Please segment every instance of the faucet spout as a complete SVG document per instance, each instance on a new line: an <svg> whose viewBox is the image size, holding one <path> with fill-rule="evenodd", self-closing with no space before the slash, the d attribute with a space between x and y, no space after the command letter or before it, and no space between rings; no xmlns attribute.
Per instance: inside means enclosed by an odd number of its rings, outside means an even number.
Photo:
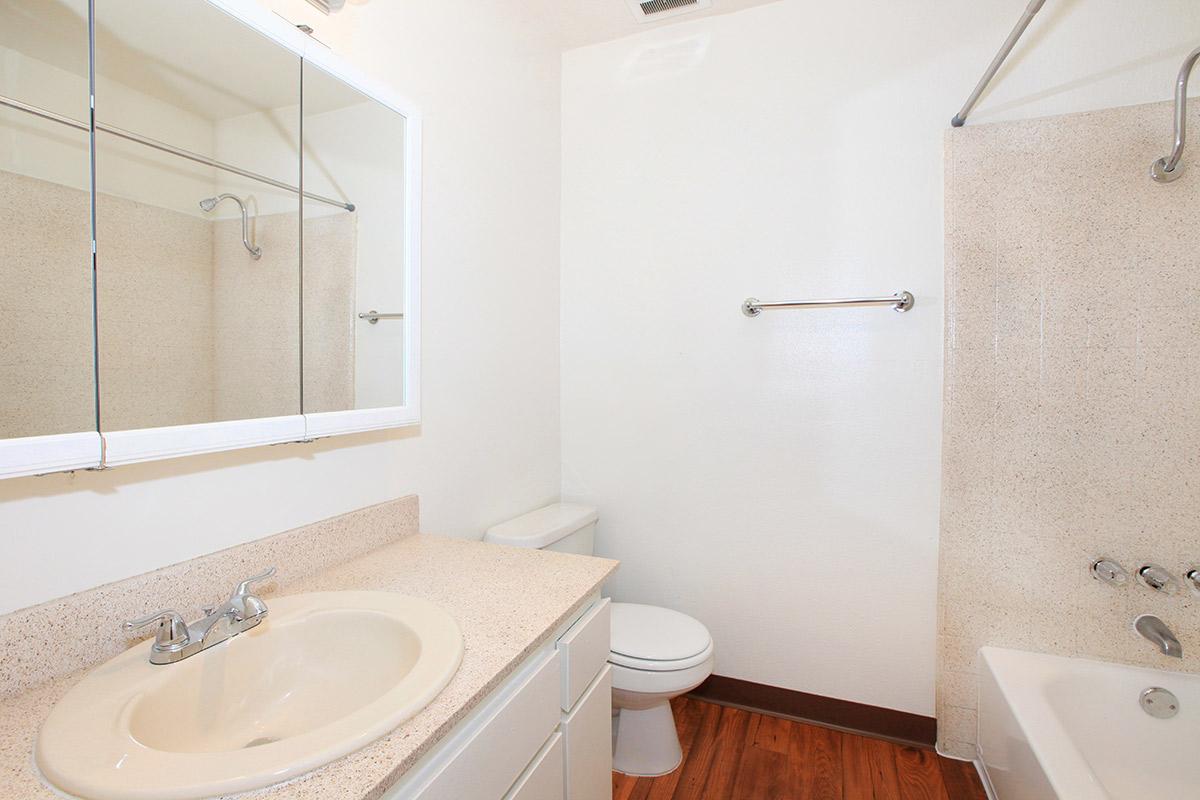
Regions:
<svg viewBox="0 0 1200 800"><path fill-rule="evenodd" d="M1148 614L1142 614L1135 619L1133 627L1138 634L1157 646L1162 654L1174 658L1182 658L1182 646L1177 638L1162 620L1156 616Z"/></svg>
<svg viewBox="0 0 1200 800"><path fill-rule="evenodd" d="M205 617L188 625L176 611L163 611L145 618L126 623L126 629L130 630L157 623L158 634L151 648L150 663L160 665L175 663L236 636L258 625L268 616L267 604L251 590L251 585L265 580L276 574L273 567L260 574L239 583L227 601L212 609L204 609Z"/></svg>
<svg viewBox="0 0 1200 800"><path fill-rule="evenodd" d="M202 648L206 648L221 642L236 634L234 627L236 621L233 609L223 608L195 625L203 629L200 639Z"/></svg>

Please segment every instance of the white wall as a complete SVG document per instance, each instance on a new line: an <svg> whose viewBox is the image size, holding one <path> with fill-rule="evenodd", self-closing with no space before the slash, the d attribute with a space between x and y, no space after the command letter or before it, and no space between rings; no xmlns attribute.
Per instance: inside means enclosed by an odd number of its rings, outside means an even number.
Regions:
<svg viewBox="0 0 1200 800"><path fill-rule="evenodd" d="M570 52L563 59L563 494L601 507L597 549L624 562L610 589L618 599L667 604L699 617L714 633L719 674L924 714L932 714L940 463L942 296L942 141L948 124L1026 3L1022 0L821 3L787 0ZM1200 9L1190 0L1064 2L1050 2L972 122L1168 99L1179 62L1200 37ZM902 288L916 293L917 309L904 316L880 309L769 312L751 321L738 312L741 300L889 294ZM1079 142L1080 169L1087 169L1087 142ZM1131 171L1149 167L1131 157Z"/></svg>
<svg viewBox="0 0 1200 800"><path fill-rule="evenodd" d="M411 492L421 494L424 530L476 537L487 525L556 498L560 487L558 327L559 113L559 52L549 41L515 28L504 13L469 0L423 0L417 3L378 2L349 8L340 18L337 45L351 50L353 61L414 99L425 113L423 269L423 424L419 430L389 432L126 467L104 472L0 481L0 613ZM303 0L278 0L277 6L304 6Z"/></svg>
<svg viewBox="0 0 1200 800"><path fill-rule="evenodd" d="M163 169L177 164L132 148L123 141L103 134L98 140L97 182L101 193L156 204L199 216L196 200L211 191L213 170L186 162L187 168ZM0 119L0 169L83 190L90 189L88 134L6 109ZM101 120L119 119L122 125L132 130L153 130L176 145L198 152L211 152L215 133L211 121L132 87L98 76L97 100ZM0 91L9 96L61 114L87 124L88 78L13 48L0 46Z"/></svg>

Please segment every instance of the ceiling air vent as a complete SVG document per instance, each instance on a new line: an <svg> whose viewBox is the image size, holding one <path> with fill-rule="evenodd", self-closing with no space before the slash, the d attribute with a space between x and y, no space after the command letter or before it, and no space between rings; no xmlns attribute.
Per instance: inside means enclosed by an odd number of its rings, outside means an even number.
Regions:
<svg viewBox="0 0 1200 800"><path fill-rule="evenodd" d="M652 22L712 7L712 0L626 0L631 11L638 22Z"/></svg>

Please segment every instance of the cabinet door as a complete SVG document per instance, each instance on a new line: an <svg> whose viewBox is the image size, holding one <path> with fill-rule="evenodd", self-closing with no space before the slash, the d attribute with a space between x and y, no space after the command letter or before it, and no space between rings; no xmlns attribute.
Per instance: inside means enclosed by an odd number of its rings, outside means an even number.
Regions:
<svg viewBox="0 0 1200 800"><path fill-rule="evenodd" d="M604 598L583 615L558 641L556 645L560 659L560 670L562 677L562 693L561 706L564 711L570 711L605 665L610 654L610 599Z"/></svg>
<svg viewBox="0 0 1200 800"><path fill-rule="evenodd" d="M612 767L611 666L606 666L576 705L571 713L565 716L561 724L564 739L565 759L565 784L567 800L611 800L611 773Z"/></svg>
<svg viewBox="0 0 1200 800"><path fill-rule="evenodd" d="M558 660L548 651L526 667L496 694L484 702L477 716L466 725L461 724L438 745L444 752L436 758L415 768L384 795L385 800L491 800L504 797L554 732L558 719Z"/></svg>
<svg viewBox="0 0 1200 800"><path fill-rule="evenodd" d="M0 478L100 465L100 442L97 427L94 361L88 46L88 5L86 0L8 0L0 3L0 253Z"/></svg>
<svg viewBox="0 0 1200 800"><path fill-rule="evenodd" d="M304 178L302 287L303 321L303 409L307 415L404 406L411 387L406 387L409 331L414 322L406 316L409 261L408 198L408 140L412 132L404 115L307 60L304 64L303 171Z"/></svg>
<svg viewBox="0 0 1200 800"><path fill-rule="evenodd" d="M525 772L505 796L505 800L564 800L564 758L561 734L556 733L550 739Z"/></svg>
<svg viewBox="0 0 1200 800"><path fill-rule="evenodd" d="M205 0L95 0L95 188L98 351L102 432L110 434L107 454L115 463L207 447L172 435L164 441L147 440L144 429L295 416L301 414L300 359L300 56ZM303 420L294 420L302 439Z"/></svg>

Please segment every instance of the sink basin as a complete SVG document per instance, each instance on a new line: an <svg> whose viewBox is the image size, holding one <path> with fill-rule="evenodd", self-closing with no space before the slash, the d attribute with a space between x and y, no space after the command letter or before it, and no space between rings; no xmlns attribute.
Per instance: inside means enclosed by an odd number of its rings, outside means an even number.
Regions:
<svg viewBox="0 0 1200 800"><path fill-rule="evenodd" d="M138 645L88 673L53 709L36 740L36 762L49 782L62 791L90 800L188 800L251 790L284 781L339 758L383 736L431 702L456 673L463 653L462 635L452 616L428 601L387 592L325 592L271 599L267 620L245 633L175 664L159 666L149 664L149 642Z"/></svg>

